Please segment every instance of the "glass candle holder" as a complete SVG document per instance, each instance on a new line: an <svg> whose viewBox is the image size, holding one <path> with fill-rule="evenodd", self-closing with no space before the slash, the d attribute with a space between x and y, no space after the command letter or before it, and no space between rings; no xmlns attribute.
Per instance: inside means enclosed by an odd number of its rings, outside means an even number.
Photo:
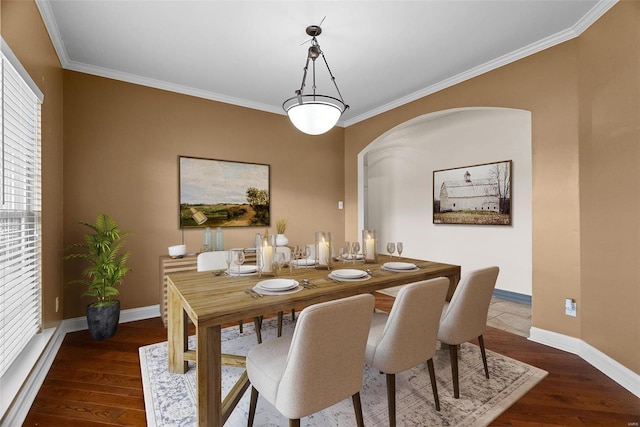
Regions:
<svg viewBox="0 0 640 427"><path fill-rule="evenodd" d="M362 249L365 262L370 263L378 263L377 250L377 239L375 230L368 230L364 229L362 232Z"/></svg>
<svg viewBox="0 0 640 427"><path fill-rule="evenodd" d="M275 235L265 235L261 237L261 242L257 250L257 266L261 274L275 274L276 248Z"/></svg>
<svg viewBox="0 0 640 427"><path fill-rule="evenodd" d="M331 268L331 256L332 252L331 247L331 232L315 232L315 255L316 267L321 268Z"/></svg>

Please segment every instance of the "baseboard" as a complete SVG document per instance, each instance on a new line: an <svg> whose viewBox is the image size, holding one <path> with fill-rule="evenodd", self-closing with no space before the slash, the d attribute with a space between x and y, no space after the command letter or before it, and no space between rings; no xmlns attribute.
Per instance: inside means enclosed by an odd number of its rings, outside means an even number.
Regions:
<svg viewBox="0 0 640 427"><path fill-rule="evenodd" d="M156 305L125 310L121 310L119 323L126 323L134 321L143 320L160 316L160 305ZM79 331L88 329L86 318L85 316L63 320L66 333Z"/></svg>
<svg viewBox="0 0 640 427"><path fill-rule="evenodd" d="M5 426L15 426L22 425L27 416L30 409L63 341L65 336L64 328L61 325L56 328L48 329L42 332L42 339L46 341L32 369L25 376L22 385L12 399L11 403L4 414L0 418L0 425Z"/></svg>
<svg viewBox="0 0 640 427"><path fill-rule="evenodd" d="M532 302L532 297L529 295L498 289L494 289L493 296L499 299L501 299L531 306Z"/></svg>
<svg viewBox="0 0 640 427"><path fill-rule="evenodd" d="M6 426L22 425L49 370L67 333L88 329L86 317L80 317L63 320L53 332L47 330L42 333L52 334L34 365L31 371L26 378L12 402L4 414L0 414L0 426ZM121 311L119 323L124 323L152 318L160 316L160 305L149 306Z"/></svg>
<svg viewBox="0 0 640 427"><path fill-rule="evenodd" d="M640 398L640 376L602 352L589 344L579 339L543 329L532 327L530 330L529 340L575 354L582 358L590 364L636 396Z"/></svg>

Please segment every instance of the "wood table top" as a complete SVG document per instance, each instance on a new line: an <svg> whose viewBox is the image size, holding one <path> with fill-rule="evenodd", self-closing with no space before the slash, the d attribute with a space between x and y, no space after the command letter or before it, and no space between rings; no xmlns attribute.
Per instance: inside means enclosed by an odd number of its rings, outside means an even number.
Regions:
<svg viewBox="0 0 640 427"><path fill-rule="evenodd" d="M429 261L380 255L377 263L345 263L338 261L333 263L332 270L345 268L354 269L370 269L374 274L370 279L361 281L337 282L327 277L330 272L326 269L306 268L294 268L291 275L288 268L284 267L277 278L290 278L302 283L302 279L307 279L316 288L305 288L298 292L281 295L265 295L261 298L255 298L244 292L261 281L275 277L252 275L241 276L217 275L213 271L203 272L184 272L168 275L168 286L176 290L184 310L196 326L211 326L305 306L358 294L374 292L378 290L438 277L449 277L451 281L447 300L451 297L460 277L460 266ZM420 267L414 271L400 272L393 272L381 269L382 264L391 261L411 262Z"/></svg>

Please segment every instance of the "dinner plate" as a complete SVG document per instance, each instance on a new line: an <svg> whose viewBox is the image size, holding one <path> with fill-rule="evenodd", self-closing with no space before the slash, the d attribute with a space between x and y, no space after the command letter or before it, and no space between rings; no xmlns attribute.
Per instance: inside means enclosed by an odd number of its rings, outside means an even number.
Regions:
<svg viewBox="0 0 640 427"><path fill-rule="evenodd" d="M248 275L252 274L257 273L257 266L255 265L241 265L239 266L235 265L230 267L229 272L230 275Z"/></svg>
<svg viewBox="0 0 640 427"><path fill-rule="evenodd" d="M331 272L332 277L347 279L352 279L361 278L368 275L365 271L356 269L338 269Z"/></svg>
<svg viewBox="0 0 640 427"><path fill-rule="evenodd" d="M300 267L301 266L314 266L316 263L315 259L305 258L307 259L300 259L292 261L293 265L296 266Z"/></svg>
<svg viewBox="0 0 640 427"><path fill-rule="evenodd" d="M403 273L410 272L418 271L420 269L416 266L415 268L409 269L395 269L383 266L382 265L381 269L386 271Z"/></svg>
<svg viewBox="0 0 640 427"><path fill-rule="evenodd" d="M334 272L331 272L328 276L330 279L341 282L347 282L364 281L368 280L372 277L367 274L361 277L351 278L347 278L334 275Z"/></svg>
<svg viewBox="0 0 640 427"><path fill-rule="evenodd" d="M306 288L300 285L288 290L282 291L271 291L263 289L257 285L253 287L254 291L262 295L285 295L295 293L301 291Z"/></svg>
<svg viewBox="0 0 640 427"><path fill-rule="evenodd" d="M341 255L343 256L338 256L334 258L337 260L351 260L353 259L353 255ZM364 259L364 256L361 254L357 254L355 258L356 260L360 260Z"/></svg>
<svg viewBox="0 0 640 427"><path fill-rule="evenodd" d="M412 270L416 268L417 267L416 265L412 263L402 262L387 262L383 264L383 267L393 270Z"/></svg>
<svg viewBox="0 0 640 427"><path fill-rule="evenodd" d="M296 280L288 279L276 278L278 279L272 279L266 280L259 282L256 286L263 290L272 291L285 291L290 290L297 287L299 284Z"/></svg>

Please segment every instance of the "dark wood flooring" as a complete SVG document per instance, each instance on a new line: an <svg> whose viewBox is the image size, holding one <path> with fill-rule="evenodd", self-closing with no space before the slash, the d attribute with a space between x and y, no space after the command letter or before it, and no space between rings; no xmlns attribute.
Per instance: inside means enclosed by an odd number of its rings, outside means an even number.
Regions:
<svg viewBox="0 0 640 427"><path fill-rule="evenodd" d="M159 317L120 325L116 337L99 343L92 340L86 330L67 334L56 358L34 402L25 422L24 426L105 426L109 425L146 426L145 411L138 353L138 347L166 340L166 331ZM529 427L538 426L638 426L640 421L640 400L596 369L577 356L529 341L525 338L489 327L485 335L485 345L489 349L548 371L549 375L527 394L502 414L492 425ZM377 308L387 311L392 303L392 298L376 294Z"/></svg>

